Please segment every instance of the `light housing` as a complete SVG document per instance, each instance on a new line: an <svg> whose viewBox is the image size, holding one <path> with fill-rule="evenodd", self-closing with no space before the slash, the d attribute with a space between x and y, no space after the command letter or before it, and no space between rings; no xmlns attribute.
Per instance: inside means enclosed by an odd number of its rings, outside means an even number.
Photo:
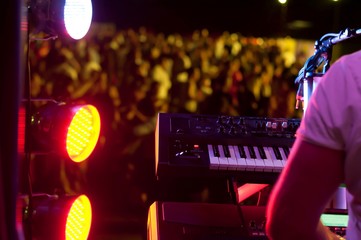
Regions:
<svg viewBox="0 0 361 240"><path fill-rule="evenodd" d="M101 125L100 116L97 108L92 105L88 104L81 105L52 102L48 102L31 115L31 122L30 126L32 139L31 143L35 153L41 153L53 151L62 156L69 158L75 162L81 162L87 159L93 151L98 141L100 132Z"/></svg>
<svg viewBox="0 0 361 240"><path fill-rule="evenodd" d="M88 238L92 221L92 209L90 199L85 195L68 196L66 195L62 196L43 194L37 194L29 198L30 202L25 206L23 220L25 229L29 229L31 232L32 239L43 240L53 239L54 240L84 240Z"/></svg>
<svg viewBox="0 0 361 240"><path fill-rule="evenodd" d="M72 38L77 40L83 38L89 30L92 20L93 9L91 0L30 0L29 9L29 20L31 32L35 34L42 32L54 37L60 35L69 36Z"/></svg>

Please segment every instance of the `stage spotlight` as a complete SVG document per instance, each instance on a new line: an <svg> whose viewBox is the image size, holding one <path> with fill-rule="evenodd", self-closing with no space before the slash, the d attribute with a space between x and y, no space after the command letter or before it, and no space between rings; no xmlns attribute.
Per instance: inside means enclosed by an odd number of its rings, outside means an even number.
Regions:
<svg viewBox="0 0 361 240"><path fill-rule="evenodd" d="M56 37L59 35L68 35L72 38L77 40L83 38L89 30L92 20L93 9L91 0L30 0L30 3L28 7L29 11L29 23L31 32L35 34L42 32L47 34L52 37Z"/></svg>
<svg viewBox="0 0 361 240"><path fill-rule="evenodd" d="M87 239L90 231L92 220L92 209L90 200L86 195L70 196L63 196L43 194L35 194L29 198L23 212L23 223L25 231L30 231L31 239L44 240L52 239L53 240L80 240Z"/></svg>
<svg viewBox="0 0 361 240"><path fill-rule="evenodd" d="M52 150L64 156L68 157L75 162L81 162L87 159L93 151L98 141L101 125L100 115L96 107L88 104L82 105L77 105L53 102L49 102L38 109L35 113L31 114L31 122L30 126L31 134L31 142L34 153L43 153L47 151Z"/></svg>

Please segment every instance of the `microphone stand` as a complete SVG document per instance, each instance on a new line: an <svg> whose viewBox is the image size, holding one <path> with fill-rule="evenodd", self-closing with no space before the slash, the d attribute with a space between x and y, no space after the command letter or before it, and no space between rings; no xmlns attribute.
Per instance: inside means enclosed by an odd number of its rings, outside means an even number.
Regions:
<svg viewBox="0 0 361 240"><path fill-rule="evenodd" d="M296 109L298 109L301 101L304 112L306 110L308 102L313 92L317 85L318 81L326 72L330 66L330 62L332 58L332 46L340 42L357 36L361 33L361 29L353 29L347 28L337 33L332 33L326 34L316 41L314 46L315 50L314 54L308 59L302 69L300 70L298 75L295 80L295 84L298 84L298 90L296 96ZM322 71L317 71L322 64L323 64Z"/></svg>

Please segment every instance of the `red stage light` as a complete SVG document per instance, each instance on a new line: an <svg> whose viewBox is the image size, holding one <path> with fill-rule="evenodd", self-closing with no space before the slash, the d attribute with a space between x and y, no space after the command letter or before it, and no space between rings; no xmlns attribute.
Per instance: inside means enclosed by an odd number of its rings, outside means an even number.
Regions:
<svg viewBox="0 0 361 240"><path fill-rule="evenodd" d="M84 240L88 238L91 227L92 219L92 211L90 199L86 195L74 196L63 196L42 194L32 195L31 199L25 209L25 212L23 220L25 229L30 229L31 233L32 239L42 240L46 240L50 239L55 240Z"/></svg>
<svg viewBox="0 0 361 240"><path fill-rule="evenodd" d="M65 234L67 240L76 239L87 239L90 230L91 224L92 219L91 204L89 200L85 195L81 195L74 201L70 208L66 223L66 227Z"/></svg>
<svg viewBox="0 0 361 240"><path fill-rule="evenodd" d="M88 158L94 149L98 140L99 135L100 131L100 118L99 114L97 110L94 106L90 105L85 105L74 109L76 112L69 126L66 139L66 148L69 156L72 160L76 162L80 162Z"/></svg>
<svg viewBox="0 0 361 240"><path fill-rule="evenodd" d="M33 148L35 151L39 151L52 149L76 162L81 162L87 159L93 151L98 141L101 127L100 115L95 107L91 105L70 105L62 103L56 103L50 102L33 114L31 118L31 129L33 141Z"/></svg>

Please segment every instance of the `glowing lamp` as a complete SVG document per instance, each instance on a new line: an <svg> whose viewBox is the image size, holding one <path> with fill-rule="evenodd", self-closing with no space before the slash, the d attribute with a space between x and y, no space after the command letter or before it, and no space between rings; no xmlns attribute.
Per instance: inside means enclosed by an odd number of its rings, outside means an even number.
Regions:
<svg viewBox="0 0 361 240"><path fill-rule="evenodd" d="M32 202L25 211L24 218L24 225L26 228L31 230L32 239L43 240L53 239L56 240L82 240L87 239L90 231L92 220L92 211L90 199L86 195L70 196L64 196L41 194L39 194L32 196Z"/></svg>
<svg viewBox="0 0 361 240"><path fill-rule="evenodd" d="M57 35L68 35L72 38L77 40L83 38L89 30L92 20L93 9L91 0L31 0L29 8L29 19L31 31L35 34L41 32L43 32L52 36L57 37Z"/></svg>
<svg viewBox="0 0 361 240"><path fill-rule="evenodd" d="M31 117L31 127L32 143L35 151L54 150L55 152L68 157L75 162L80 162L86 160L93 151L98 141L100 132L101 124L99 112L93 105L75 105L50 102L42 107L35 113Z"/></svg>

